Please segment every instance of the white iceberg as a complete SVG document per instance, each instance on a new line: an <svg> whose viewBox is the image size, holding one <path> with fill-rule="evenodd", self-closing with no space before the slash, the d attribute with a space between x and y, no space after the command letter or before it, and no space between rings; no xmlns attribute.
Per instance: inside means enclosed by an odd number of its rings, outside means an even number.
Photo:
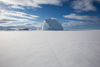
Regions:
<svg viewBox="0 0 100 67"><path fill-rule="evenodd" d="M63 30L63 28L61 24L55 19L53 18L48 18L50 19L45 19L43 25L42 30Z"/></svg>

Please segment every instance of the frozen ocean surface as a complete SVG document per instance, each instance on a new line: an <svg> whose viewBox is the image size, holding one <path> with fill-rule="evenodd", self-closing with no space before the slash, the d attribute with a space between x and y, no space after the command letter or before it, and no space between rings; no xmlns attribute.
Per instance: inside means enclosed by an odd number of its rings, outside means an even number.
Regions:
<svg viewBox="0 0 100 67"><path fill-rule="evenodd" d="M0 31L0 67L100 67L100 30L95 30L93 31Z"/></svg>

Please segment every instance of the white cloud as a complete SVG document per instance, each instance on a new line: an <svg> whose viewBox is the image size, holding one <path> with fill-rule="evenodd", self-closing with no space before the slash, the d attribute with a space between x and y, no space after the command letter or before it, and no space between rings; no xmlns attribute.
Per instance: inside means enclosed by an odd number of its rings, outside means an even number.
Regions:
<svg viewBox="0 0 100 67"><path fill-rule="evenodd" d="M22 12L13 11L9 11L1 10L0 13L0 25L2 25L6 23L7 24L15 22L22 22L20 23L25 22L30 22L30 19L34 20L34 19L38 18L38 16L29 14Z"/></svg>
<svg viewBox="0 0 100 67"><path fill-rule="evenodd" d="M8 29L6 30L10 29L8 30L16 28L17 29L23 29L27 28L32 30L36 30L38 26L39 27L40 27L42 23L38 22L35 22L35 19L39 17L39 16L28 14L23 12L13 11L0 10L0 28L1 30L5 30ZM33 20L33 21L32 22L32 20Z"/></svg>
<svg viewBox="0 0 100 67"><path fill-rule="evenodd" d="M61 25L65 26L79 26L84 25L84 22L72 21L68 22L66 22Z"/></svg>
<svg viewBox="0 0 100 67"><path fill-rule="evenodd" d="M25 24L26 26L30 26L41 27L43 23L39 22L35 22L31 21L31 22Z"/></svg>
<svg viewBox="0 0 100 67"><path fill-rule="evenodd" d="M75 21L69 20L71 21L64 22L62 25L65 31L66 30L75 30L82 29L82 27L86 26L90 27L92 25L98 25L98 24L94 22L89 22L79 21Z"/></svg>
<svg viewBox="0 0 100 67"><path fill-rule="evenodd" d="M98 2L100 2L100 0L76 0L72 2L72 4L73 8L77 10L78 12L83 11L96 11L97 10L95 6L92 4L97 1Z"/></svg>
<svg viewBox="0 0 100 67"><path fill-rule="evenodd" d="M81 15L73 14L69 14L71 15L64 15L63 17L68 19L72 19L70 20L66 20L66 22L62 24L65 29L73 27L71 28L77 28L75 27L81 26L94 25L100 25L100 17L95 16Z"/></svg>
<svg viewBox="0 0 100 67"><path fill-rule="evenodd" d="M82 20L86 20L97 21L95 22L100 21L100 18L99 18L95 16L82 15L72 14L69 15L65 15L62 17L72 19Z"/></svg>
<svg viewBox="0 0 100 67"><path fill-rule="evenodd" d="M0 2L5 4L11 7L11 8L15 8L24 9L19 7L20 6L25 6L38 7L42 7L39 5L43 4L47 4L56 5L62 5L60 4L64 1L68 1L66 0L0 0ZM11 6L12 5L14 6Z"/></svg>
<svg viewBox="0 0 100 67"><path fill-rule="evenodd" d="M93 22L89 22L79 21L72 21L71 19L71 21L63 23L62 25L65 26L79 26L88 25L92 25L97 23Z"/></svg>
<svg viewBox="0 0 100 67"><path fill-rule="evenodd" d="M0 17L0 25L2 25L6 23L7 24L14 22L28 22L30 20L26 19L23 19L10 17L9 17L4 16Z"/></svg>
<svg viewBox="0 0 100 67"><path fill-rule="evenodd" d="M0 14L2 19L2 16L8 16L12 17L10 16L17 17L18 17L30 19L34 19L38 18L38 16L29 14L27 14L23 12L11 11L6 11L2 10Z"/></svg>
<svg viewBox="0 0 100 67"><path fill-rule="evenodd" d="M7 26L0 26L0 30L17 30L28 29L33 30L37 30L37 27L24 25L15 25L9 26L5 25Z"/></svg>
<svg viewBox="0 0 100 67"><path fill-rule="evenodd" d="M26 6L29 10L30 7L35 8L41 8L41 5L44 4L56 5L60 5L64 2L66 1L69 2L69 0L0 0L0 3L2 3L8 6L8 8L20 9L24 9L23 5L24 6ZM98 9L92 4L97 1L98 2L100 3L100 0L73 0L75 1L72 0L72 7L79 12L82 11L95 11Z"/></svg>
<svg viewBox="0 0 100 67"><path fill-rule="evenodd" d="M7 25L1 24L0 25L0 30L8 30L17 29L15 30L20 29L24 29L37 30L38 27L41 27L42 23L41 22L29 21L28 23L16 24L10 24L12 25L7 24L9 25L5 24ZM9 19L9 21L10 21L10 20ZM11 21L12 21L12 20L11 19Z"/></svg>
<svg viewBox="0 0 100 67"><path fill-rule="evenodd" d="M24 7L22 6L15 5L11 5L7 7L11 9L13 8L14 9L20 9L24 10Z"/></svg>

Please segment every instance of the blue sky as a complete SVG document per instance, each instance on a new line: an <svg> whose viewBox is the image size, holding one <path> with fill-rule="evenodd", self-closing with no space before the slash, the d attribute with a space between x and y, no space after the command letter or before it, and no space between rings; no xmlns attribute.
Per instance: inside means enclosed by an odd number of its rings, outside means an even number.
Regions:
<svg viewBox="0 0 100 67"><path fill-rule="evenodd" d="M4 26L4 27L13 26L31 27L33 26L34 27L40 27L42 24L44 19L49 18L56 18L63 26L65 30L72 30L77 29L75 30L90 29L100 29L100 0L0 0L0 28Z"/></svg>

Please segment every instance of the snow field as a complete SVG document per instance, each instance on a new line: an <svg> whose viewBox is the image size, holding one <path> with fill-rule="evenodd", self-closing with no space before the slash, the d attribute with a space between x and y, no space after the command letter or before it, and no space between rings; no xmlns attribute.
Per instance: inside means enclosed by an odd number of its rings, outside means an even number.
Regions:
<svg viewBox="0 0 100 67"><path fill-rule="evenodd" d="M100 32L99 30L95 30L93 31L1 31L0 34L0 67L100 67Z"/></svg>

